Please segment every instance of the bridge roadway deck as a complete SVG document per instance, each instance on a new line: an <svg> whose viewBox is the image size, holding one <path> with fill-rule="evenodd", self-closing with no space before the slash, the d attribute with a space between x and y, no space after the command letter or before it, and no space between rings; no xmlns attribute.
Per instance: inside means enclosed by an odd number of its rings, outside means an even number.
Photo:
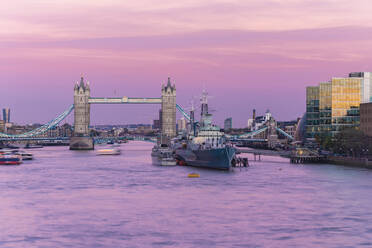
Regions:
<svg viewBox="0 0 372 248"><path fill-rule="evenodd" d="M162 99L160 98L132 98L128 97L116 98L110 98L96 97L92 97L90 98L89 99L89 103L92 104L160 104L162 103Z"/></svg>

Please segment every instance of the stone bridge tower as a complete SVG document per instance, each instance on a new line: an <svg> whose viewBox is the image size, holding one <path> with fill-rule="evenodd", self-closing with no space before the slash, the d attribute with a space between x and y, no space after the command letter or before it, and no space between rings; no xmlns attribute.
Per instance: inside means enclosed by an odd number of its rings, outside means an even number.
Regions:
<svg viewBox="0 0 372 248"><path fill-rule="evenodd" d="M70 141L70 149L75 150L87 150L94 149L93 142L92 138L89 137L90 112L90 106L89 102L90 94L90 90L89 83L85 83L83 77L81 77L80 83L76 83L74 90L74 134Z"/></svg>
<svg viewBox="0 0 372 248"><path fill-rule="evenodd" d="M168 80L167 85L163 85L162 88L162 119L161 121L162 125L161 129L162 133L162 136L168 139L172 138L176 136L176 88L174 84L172 87L171 82L169 77Z"/></svg>
<svg viewBox="0 0 372 248"><path fill-rule="evenodd" d="M89 84L84 82L84 78L82 77L80 81L80 84L76 83L74 90L74 135L77 136L89 136L90 113L89 96L90 98L90 89Z"/></svg>

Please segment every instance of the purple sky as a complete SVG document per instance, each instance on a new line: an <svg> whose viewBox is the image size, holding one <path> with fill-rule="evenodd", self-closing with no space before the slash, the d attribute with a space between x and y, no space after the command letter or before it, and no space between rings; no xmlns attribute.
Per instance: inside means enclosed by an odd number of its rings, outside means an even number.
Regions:
<svg viewBox="0 0 372 248"><path fill-rule="evenodd" d="M269 1L251 0L156 1L144 0L131 1L107 0L74 1L6 0L0 7L0 107L11 107L12 121L20 123L46 122L65 110L72 103L74 82L83 74L91 84L92 96L160 97L161 84L170 76L177 85L177 102L187 109L193 96L198 98L204 86L213 97L210 101L217 123L221 124L224 118L232 116L234 127L244 126L254 107L260 114L269 108L277 120L290 120L302 115L305 110L305 86L317 84L321 81L327 81L333 76L343 76L352 71L371 71L372 37L372 18L370 1L322 0L273 0ZM158 106L118 105L92 106L92 124L127 123L148 123L157 116Z"/></svg>

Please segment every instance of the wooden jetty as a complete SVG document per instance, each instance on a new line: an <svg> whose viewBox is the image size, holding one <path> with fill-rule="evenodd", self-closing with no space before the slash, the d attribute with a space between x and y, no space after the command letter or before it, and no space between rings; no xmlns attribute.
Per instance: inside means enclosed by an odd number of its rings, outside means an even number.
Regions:
<svg viewBox="0 0 372 248"><path fill-rule="evenodd" d="M297 148L297 149L292 151L292 153L290 157L290 162L296 164L313 163L317 163L324 162L326 159L326 157L319 154L317 151L311 150L307 148Z"/></svg>

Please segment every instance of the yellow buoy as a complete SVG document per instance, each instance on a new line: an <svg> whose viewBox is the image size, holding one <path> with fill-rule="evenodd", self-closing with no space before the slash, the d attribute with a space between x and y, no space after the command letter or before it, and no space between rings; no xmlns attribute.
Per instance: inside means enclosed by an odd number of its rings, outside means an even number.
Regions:
<svg viewBox="0 0 372 248"><path fill-rule="evenodd" d="M195 173L190 173L189 175L188 173L188 178L198 178L201 176L199 174Z"/></svg>

